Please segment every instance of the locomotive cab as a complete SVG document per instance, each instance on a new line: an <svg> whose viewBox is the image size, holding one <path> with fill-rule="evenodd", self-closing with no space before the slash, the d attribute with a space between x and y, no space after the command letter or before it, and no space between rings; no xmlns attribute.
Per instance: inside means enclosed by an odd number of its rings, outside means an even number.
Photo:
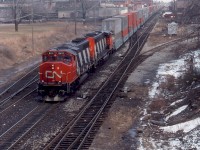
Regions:
<svg viewBox="0 0 200 150"><path fill-rule="evenodd" d="M70 92L70 85L77 77L76 62L76 58L75 54L71 53L69 52L71 51L61 50L49 50L42 55L43 62L40 66L39 73L40 79L38 87L38 91L39 95L48 95L54 97L57 95L64 96L65 94Z"/></svg>

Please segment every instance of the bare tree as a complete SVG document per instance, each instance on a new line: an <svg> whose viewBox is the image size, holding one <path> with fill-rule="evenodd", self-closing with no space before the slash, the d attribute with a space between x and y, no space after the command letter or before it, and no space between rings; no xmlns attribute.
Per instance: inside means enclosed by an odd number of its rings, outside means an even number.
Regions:
<svg viewBox="0 0 200 150"><path fill-rule="evenodd" d="M18 32L18 26L20 23L22 19L22 15L24 14L24 10L23 9L25 6L25 0L14 0L13 3L13 11L14 21L15 27L15 31Z"/></svg>
<svg viewBox="0 0 200 150"><path fill-rule="evenodd" d="M200 23L200 1L198 0L190 0L192 1L188 1L188 5L184 11L183 12L183 16L182 20L183 18L183 23L189 23L191 22Z"/></svg>
<svg viewBox="0 0 200 150"><path fill-rule="evenodd" d="M82 0L81 2L82 14L82 18L85 19L86 19L86 4L85 0Z"/></svg>
<svg viewBox="0 0 200 150"><path fill-rule="evenodd" d="M85 19L86 19L86 15L88 11L89 10L93 8L93 9L98 5L101 3L99 1L95 1L83 0L79 1L81 2L82 14L82 18Z"/></svg>

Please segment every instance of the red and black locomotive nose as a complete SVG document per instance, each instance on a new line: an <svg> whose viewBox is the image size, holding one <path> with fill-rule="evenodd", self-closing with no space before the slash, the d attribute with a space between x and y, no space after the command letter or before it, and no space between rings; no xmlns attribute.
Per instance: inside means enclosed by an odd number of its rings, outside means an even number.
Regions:
<svg viewBox="0 0 200 150"><path fill-rule="evenodd" d="M63 75L64 75L62 67L62 63L56 62L57 63L47 62L42 65L40 69L42 70L40 71L42 75L41 76L41 80L42 80L47 83L58 83L58 84L62 82L63 80Z"/></svg>

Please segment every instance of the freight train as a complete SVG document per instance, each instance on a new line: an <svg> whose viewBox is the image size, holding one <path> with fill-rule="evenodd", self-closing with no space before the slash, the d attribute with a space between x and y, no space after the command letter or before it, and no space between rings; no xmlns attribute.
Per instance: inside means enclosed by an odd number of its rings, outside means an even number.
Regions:
<svg viewBox="0 0 200 150"><path fill-rule="evenodd" d="M79 38L75 39L68 43L63 44L48 50L42 54L42 62L39 68L39 73L38 94L46 101L60 101L64 100L67 96L74 92L77 88L88 76L90 72L94 71L98 64L105 60L110 55L127 41L150 17L160 9L160 7L156 5L151 6L143 8L137 11L127 13L109 18L102 21L102 30L86 34L83 38Z"/></svg>

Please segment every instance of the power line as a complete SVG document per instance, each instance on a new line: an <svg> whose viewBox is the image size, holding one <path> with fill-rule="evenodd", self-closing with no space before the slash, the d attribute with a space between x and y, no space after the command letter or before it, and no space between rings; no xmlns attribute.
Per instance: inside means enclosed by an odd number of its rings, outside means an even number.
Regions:
<svg viewBox="0 0 200 150"><path fill-rule="evenodd" d="M32 51L34 55L34 42L33 31L34 33L33 28L33 19L34 15L33 8L33 0L30 2L32 2L31 13L31 17L32 23L31 21L32 33Z"/></svg>

